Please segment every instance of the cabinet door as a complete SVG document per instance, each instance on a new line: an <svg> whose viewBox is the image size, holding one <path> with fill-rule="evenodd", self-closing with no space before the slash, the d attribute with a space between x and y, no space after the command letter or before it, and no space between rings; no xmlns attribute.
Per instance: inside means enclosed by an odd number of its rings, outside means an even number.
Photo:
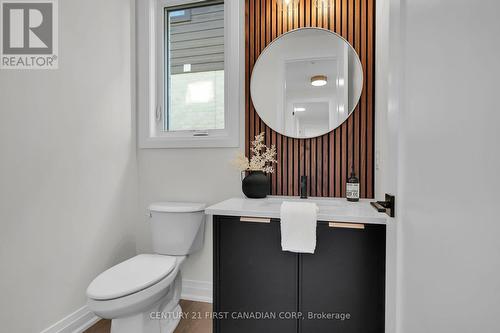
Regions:
<svg viewBox="0 0 500 333"><path fill-rule="evenodd" d="M214 298L214 309L219 316L228 311L227 318L214 320L214 332L223 333L254 333L259 332L288 333L297 332L297 321L293 319L284 320L279 318L280 312L297 312L297 301L298 255L281 251L280 234L280 224L276 221L269 223L258 223L240 222L239 218L216 217L214 221L214 279L215 283ZM266 315L276 315L277 319L269 319L239 318L234 316L259 316Z"/></svg>
<svg viewBox="0 0 500 333"><path fill-rule="evenodd" d="M316 253L312 255L304 254L300 256L300 280L299 297L300 309L306 319L300 322L300 333L333 333L337 332L346 333L383 333L385 320L385 226L373 225L365 225L365 230L357 229L332 228L326 223L319 223L317 230L317 244ZM315 318L311 319L310 314L316 314ZM320 316L331 314L331 318Z"/></svg>

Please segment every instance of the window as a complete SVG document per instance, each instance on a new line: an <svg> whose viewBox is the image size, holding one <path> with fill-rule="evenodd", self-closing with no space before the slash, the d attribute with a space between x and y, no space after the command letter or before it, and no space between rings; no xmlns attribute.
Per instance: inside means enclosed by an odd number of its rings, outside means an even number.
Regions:
<svg viewBox="0 0 500 333"><path fill-rule="evenodd" d="M243 56L242 47L243 22L242 17L243 0L212 0L208 1L178 0L139 0L137 37L138 57L138 90L139 140L141 148L218 147L236 147L239 143L239 112L243 110L242 101Z"/></svg>
<svg viewBox="0 0 500 333"><path fill-rule="evenodd" d="M178 8L165 8L165 53L165 69L165 106L163 131L175 131L192 130L199 131L224 129L224 3L208 3L200 5Z"/></svg>

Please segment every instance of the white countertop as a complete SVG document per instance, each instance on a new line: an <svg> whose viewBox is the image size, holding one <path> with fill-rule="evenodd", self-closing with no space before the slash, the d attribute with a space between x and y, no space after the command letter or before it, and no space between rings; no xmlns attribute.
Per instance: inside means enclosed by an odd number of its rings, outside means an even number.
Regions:
<svg viewBox="0 0 500 333"><path fill-rule="evenodd" d="M280 218L280 206L283 201L305 201L314 202L319 206L318 221L350 222L353 223L378 224L386 224L388 216L384 213L379 213L370 204L373 199L368 200L364 199L357 202L349 202L343 198L315 198L301 199L297 197L290 197L270 196L263 199L231 198L206 208L205 213L209 215L257 217Z"/></svg>

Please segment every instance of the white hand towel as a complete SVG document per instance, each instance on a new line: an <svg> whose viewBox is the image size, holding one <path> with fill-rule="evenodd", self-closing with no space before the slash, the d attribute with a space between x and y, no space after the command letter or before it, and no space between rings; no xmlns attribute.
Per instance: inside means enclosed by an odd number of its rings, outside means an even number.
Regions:
<svg viewBox="0 0 500 333"><path fill-rule="evenodd" d="M315 203L301 202L283 202L281 206L280 216L281 218L281 240L282 250L299 253L314 253L316 246L316 231L318 207Z"/></svg>

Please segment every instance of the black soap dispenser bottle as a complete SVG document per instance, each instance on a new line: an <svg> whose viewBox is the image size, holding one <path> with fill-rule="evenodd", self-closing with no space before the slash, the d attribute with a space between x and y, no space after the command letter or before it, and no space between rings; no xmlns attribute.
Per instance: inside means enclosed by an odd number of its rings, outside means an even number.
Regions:
<svg viewBox="0 0 500 333"><path fill-rule="evenodd" d="M346 188L346 197L348 201L355 202L359 201L359 193L360 185L359 180L356 176L353 168L352 167L350 176L347 181Z"/></svg>

